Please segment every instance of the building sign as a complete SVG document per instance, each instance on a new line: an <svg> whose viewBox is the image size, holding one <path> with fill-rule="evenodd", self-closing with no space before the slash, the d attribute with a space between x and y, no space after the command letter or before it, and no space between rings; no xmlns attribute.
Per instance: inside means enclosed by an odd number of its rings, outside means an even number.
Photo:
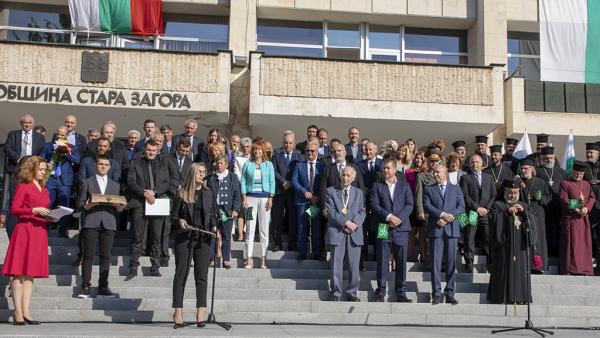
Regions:
<svg viewBox="0 0 600 338"><path fill-rule="evenodd" d="M124 90L118 90L88 87L82 88L75 88L59 86L48 86L9 84L0 83L0 101L67 104L77 104L97 106L149 108L184 109L191 109L191 105L186 94L166 92Z"/></svg>

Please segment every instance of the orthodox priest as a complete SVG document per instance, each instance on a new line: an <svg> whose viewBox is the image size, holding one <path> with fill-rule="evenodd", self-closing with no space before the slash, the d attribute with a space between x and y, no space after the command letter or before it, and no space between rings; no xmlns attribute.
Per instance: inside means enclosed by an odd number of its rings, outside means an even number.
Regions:
<svg viewBox="0 0 600 338"><path fill-rule="evenodd" d="M573 169L571 178L563 181L560 187L560 195L562 207L563 207L559 247L559 262L560 274L583 275L593 275L592 258L592 243L589 214L595 203L595 197L589 182L583 179L585 171L590 167L584 162L575 160L573 164Z"/></svg>
<svg viewBox="0 0 600 338"><path fill-rule="evenodd" d="M597 143L586 143L586 158L588 166L583 179L589 182L596 198L596 202L593 208L589 212L592 234L593 253L597 263L600 259L600 212L600 145Z"/></svg>
<svg viewBox="0 0 600 338"><path fill-rule="evenodd" d="M541 274L548 269L548 255L546 235L545 214L543 207L549 204L552 198L552 194L549 185L536 176L535 163L531 158L526 158L521 161L521 167L519 175L521 183L520 200L529 206L529 210L535 217L535 222L530 222L537 237L535 238L536 246L535 254L540 256L543 263L542 267L533 269L531 273Z"/></svg>
<svg viewBox="0 0 600 338"><path fill-rule="evenodd" d="M502 160L503 157L502 152L502 145L493 145L489 147L491 155L492 163L491 165L482 171L492 176L497 191L500 192L502 191L502 184L505 179L509 179L514 177L514 173ZM496 200L503 200L503 195L499 192L496 196Z"/></svg>
<svg viewBox="0 0 600 338"><path fill-rule="evenodd" d="M487 297L488 301L498 304L521 303L528 302L527 278L531 264L531 248L527 241L528 237L534 239L537 238L533 232L529 237L527 224L536 222L526 203L520 202L520 181L513 178L503 181L503 200L495 201L490 211L490 248L492 260ZM534 257L533 261L539 265L540 257ZM531 294L528 299L531 301ZM530 244L535 244L533 240Z"/></svg>
<svg viewBox="0 0 600 338"><path fill-rule="evenodd" d="M558 257L558 247L560 227L561 215L562 210L559 193L560 185L567 175L565 170L556 165L555 147L547 146L540 150L542 160L542 164L536 168L536 176L548 184L552 193L552 197L550 203L543 207L545 212L546 236L549 256L554 257Z"/></svg>

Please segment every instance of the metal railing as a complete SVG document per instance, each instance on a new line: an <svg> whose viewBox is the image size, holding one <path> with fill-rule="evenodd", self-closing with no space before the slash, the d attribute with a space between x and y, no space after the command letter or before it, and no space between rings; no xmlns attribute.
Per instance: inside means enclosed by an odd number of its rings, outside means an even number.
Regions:
<svg viewBox="0 0 600 338"><path fill-rule="evenodd" d="M73 30L26 27L10 26L0 26L0 40L17 41L27 41L41 43L53 43L77 45L84 45L102 47L110 47L140 49L148 49L192 52L215 53L219 50L223 50L228 49L228 42L222 41L204 39L164 36L157 36L145 37L133 35L120 35L94 31L86 32L77 32Z"/></svg>

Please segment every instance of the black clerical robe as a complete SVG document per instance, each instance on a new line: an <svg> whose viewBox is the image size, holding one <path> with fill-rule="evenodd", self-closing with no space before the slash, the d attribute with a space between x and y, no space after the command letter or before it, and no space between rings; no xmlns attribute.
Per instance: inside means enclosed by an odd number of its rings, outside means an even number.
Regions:
<svg viewBox="0 0 600 338"><path fill-rule="evenodd" d="M543 166L536 167L536 177L540 178L550 186L552 195L551 202L543 207L545 212L546 236L549 256L554 257L558 256L559 241L560 223L562 215L562 205L561 205L559 192L561 183L566 177L566 171L556 165L552 168L547 168Z"/></svg>
<svg viewBox="0 0 600 338"><path fill-rule="evenodd" d="M535 221L530 224L535 228L536 238L536 249L534 253L542 258L543 265L541 268L537 268L534 270L544 271L548 270L548 254L546 234L545 215L543 207L549 204L552 198L552 194L549 185L539 178L535 177L526 181L522 181L520 192L520 200L528 205L531 212L535 217Z"/></svg>
<svg viewBox="0 0 600 338"><path fill-rule="evenodd" d="M487 297L489 302L499 304L521 303L527 301L527 275L532 257L531 251L527 254L528 247L527 242L527 218L531 222L535 222L535 218L525 203L519 202L525 212L515 214L520 223L518 228L515 224L515 216L509 212L510 205L503 201L495 201L490 212L490 248L492 260ZM533 232L531 238L536 238ZM533 298L529 294L529 301Z"/></svg>
<svg viewBox="0 0 600 338"><path fill-rule="evenodd" d="M484 169L483 172L488 174L492 176L497 191L496 200L501 200L503 199L502 188L502 184L505 179L510 179L514 177L513 171L507 166L501 163L500 165L493 165L489 167Z"/></svg>

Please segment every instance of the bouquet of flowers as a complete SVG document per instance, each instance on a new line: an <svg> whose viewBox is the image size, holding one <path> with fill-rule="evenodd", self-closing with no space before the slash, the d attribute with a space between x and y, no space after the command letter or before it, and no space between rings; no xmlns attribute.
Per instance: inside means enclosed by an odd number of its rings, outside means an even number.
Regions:
<svg viewBox="0 0 600 338"><path fill-rule="evenodd" d="M53 151L51 160L48 166L47 176L46 179L48 179L50 175L55 175L53 176L59 177L61 173L60 172L60 164L67 154L71 154L73 150L73 146L63 139L59 139L55 141L53 147Z"/></svg>

